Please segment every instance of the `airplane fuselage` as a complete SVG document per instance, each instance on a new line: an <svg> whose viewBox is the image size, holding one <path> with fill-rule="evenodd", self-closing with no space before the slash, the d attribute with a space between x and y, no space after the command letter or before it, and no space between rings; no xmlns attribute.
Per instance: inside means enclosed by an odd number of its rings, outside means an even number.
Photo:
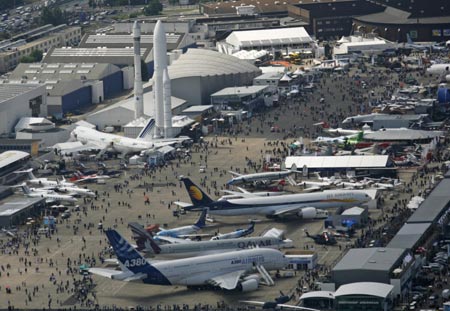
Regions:
<svg viewBox="0 0 450 311"><path fill-rule="evenodd" d="M161 272L160 276L145 277L142 281L149 284L170 285L186 285L190 286L201 285L208 285L207 281L217 276L239 271L253 272L255 265L263 265L266 270L277 270L282 269L287 265L287 261L284 255L277 250L260 248L246 250L236 251L219 254L159 262L153 263L154 268ZM131 262L124 262L125 267L134 264ZM144 269L141 273L145 273Z"/></svg>
<svg viewBox="0 0 450 311"><path fill-rule="evenodd" d="M211 215L231 216L246 215L264 215L268 216L276 214L280 210L290 208L294 208L313 207L319 209L323 209L335 207L349 207L368 202L371 198L366 194L349 191L338 191L329 191L325 193L295 194L267 197L258 197L216 201L207 206Z"/></svg>
<svg viewBox="0 0 450 311"><path fill-rule="evenodd" d="M188 225L190 226L185 226L172 229L164 230L160 231L155 235L158 236L165 236L172 237L176 238L183 235L188 235L196 232L201 229L200 228L196 226L192 225Z"/></svg>

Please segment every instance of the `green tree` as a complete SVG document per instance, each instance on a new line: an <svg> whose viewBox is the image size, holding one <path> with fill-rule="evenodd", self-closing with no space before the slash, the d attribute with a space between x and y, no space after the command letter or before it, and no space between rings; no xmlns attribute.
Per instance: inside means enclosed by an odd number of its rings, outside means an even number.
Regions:
<svg viewBox="0 0 450 311"><path fill-rule="evenodd" d="M160 0L150 0L148 5L144 7L143 13L147 16L159 15L163 8L162 4L158 1Z"/></svg>
<svg viewBox="0 0 450 311"><path fill-rule="evenodd" d="M34 50L30 53L30 55L34 60L36 62L40 62L42 60L43 56L43 51L36 49Z"/></svg>
<svg viewBox="0 0 450 311"><path fill-rule="evenodd" d="M33 57L29 56L22 56L19 60L20 63L31 63L35 62Z"/></svg>
<svg viewBox="0 0 450 311"><path fill-rule="evenodd" d="M41 13L40 17L41 21L41 24L51 24L55 26L62 24L64 24L66 20L65 12L61 11L62 10L58 7L53 8L45 7L44 7Z"/></svg>

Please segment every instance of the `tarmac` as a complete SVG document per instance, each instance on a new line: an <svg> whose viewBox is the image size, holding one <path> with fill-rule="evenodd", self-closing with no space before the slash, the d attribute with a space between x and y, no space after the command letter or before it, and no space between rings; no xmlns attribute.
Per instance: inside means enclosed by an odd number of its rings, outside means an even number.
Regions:
<svg viewBox="0 0 450 311"><path fill-rule="evenodd" d="M101 263L102 259L109 258L108 245L104 234L96 227L101 221L104 228L115 228L131 242L131 232L127 227L128 222L137 221L143 224L158 224L169 228L193 224L199 213L188 213L177 218L173 216L174 201L190 202L187 192L178 180L179 175L188 176L215 198L223 194L219 191L230 177L228 170L252 172L261 169L262 163L269 153L271 158L282 158L287 155L282 143L291 143L301 135L307 139L319 135L321 130L312 124L325 120L333 126L350 114L367 111L368 90L375 90L375 96L386 96L386 82L393 83L397 82L397 74L388 75L381 72L376 74L367 75L368 89L361 88L352 77L324 77L317 90L306 98L295 98L272 110L256 116L250 121L236 126L230 131L209 135L205 139L209 144L197 145L191 149L191 157L172 161L167 167L152 172L130 166L121 177L107 180L105 184L86 184L89 188L98 192L98 198L86 203L80 198L81 211L73 213L68 220L58 219L57 230L54 235L36 237L29 235L20 242L7 244L8 237L1 235L0 276L0 308L14 307L19 308L91 308L95 305L126 308L130 306L156 307L189 305L190 310L197 304L209 305L213 308L224 305L236 306L239 300L245 299L266 301L278 297L280 290L286 293L296 292L296 298L316 280L327 272L342 255L346 248L354 246L357 238L372 239L372 233L398 214L407 215L403 203L427 185L431 175L425 175L420 184L410 183L412 178L416 176L415 169L407 169L401 172L407 191L399 191L393 201L386 198L382 208L370 211L370 216L373 221L369 227L357 232L356 237L350 240L340 240L336 246L319 246L305 236L304 229L315 235L324 231L322 220L303 220L294 218L286 221L276 221L258 217L254 235L258 235L273 227L284 230L286 237L293 240L296 249L317 251L319 260L319 268L313 272L297 271L294 277L275 278L275 287L261 286L257 291L244 293L207 290L198 291L179 286L166 287L116 281L97 276L85 277L78 272L80 264L87 263L92 266L95 258L95 267L108 267L107 263ZM229 232L247 225L250 217L218 217L202 232ZM119 167L119 160L105 161L108 168L115 169ZM281 131L270 131L275 124ZM200 166L206 166L206 172L200 172ZM6 295L5 288L10 287L11 293ZM145 204L146 195L151 204ZM94 168L95 163L85 162ZM324 104L320 104L321 97L325 99ZM297 190L289 186L287 190Z"/></svg>

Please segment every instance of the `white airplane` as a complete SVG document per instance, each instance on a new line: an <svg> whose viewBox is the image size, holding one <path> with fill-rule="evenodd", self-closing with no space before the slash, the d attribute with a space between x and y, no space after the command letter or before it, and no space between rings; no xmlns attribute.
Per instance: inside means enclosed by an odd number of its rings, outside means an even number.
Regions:
<svg viewBox="0 0 450 311"><path fill-rule="evenodd" d="M140 281L147 284L172 286L176 285L187 286L206 286L219 287L223 289L247 291L257 290L260 280L260 274L254 274L255 269L260 273L262 278L267 279L274 284L267 270L281 270L287 266L288 260L282 253L277 250L266 248L257 248L189 258L150 263L143 257L115 230L106 230L106 235L120 263L122 271L99 268L90 268L89 272L115 280L128 281Z"/></svg>
<svg viewBox="0 0 450 311"><path fill-rule="evenodd" d="M104 151L111 150L124 154L145 152L153 150L157 148L169 145L180 144L191 139L188 137L184 137L153 140L151 138L151 133L155 123L154 119L150 119L143 129L135 139L113 134L101 132L94 129L81 126L76 127L71 133L71 139L74 139L86 145L87 148L100 149Z"/></svg>
<svg viewBox="0 0 450 311"><path fill-rule="evenodd" d="M447 78L450 74L450 64L448 63L442 63L440 64L433 64L428 68L426 69L427 73L434 75L444 76Z"/></svg>
<svg viewBox="0 0 450 311"><path fill-rule="evenodd" d="M372 114L361 115L357 115L349 117L348 117L341 122L344 124L352 124L370 123L378 116L385 116L388 114L380 113L370 113Z"/></svg>
<svg viewBox="0 0 450 311"><path fill-rule="evenodd" d="M264 215L269 218L274 218L293 215L305 219L313 219L322 215L320 208L343 207L349 207L369 202L371 199L369 195L356 191L331 190L326 192L316 193L306 193L294 194L266 197L255 197L216 201L212 200L207 194L200 189L188 178L182 177L181 180L184 184L190 197L192 204L178 202L174 202L178 205L182 207L187 211L193 211L201 209L208 208L208 214L227 216L250 215Z"/></svg>
<svg viewBox="0 0 450 311"><path fill-rule="evenodd" d="M200 230L206 226L206 219L207 211L206 209L202 211L200 216L196 223L192 225L185 226L169 229L162 229L158 227L160 231L156 233L155 238L157 240L162 237L182 238L186 238L203 236L205 235L199 234L195 234ZM131 228L133 232L141 232L141 230L146 230L149 234L153 234L152 230L156 227L154 225L144 229L140 224L134 222L129 224L130 229Z"/></svg>
<svg viewBox="0 0 450 311"><path fill-rule="evenodd" d="M62 181L57 181L49 180L46 178L36 178L34 174L32 173L33 169L32 168L24 170L20 171L16 171L13 173L19 174L26 173L28 177L28 183L35 185L47 187L54 187L58 186L73 187L74 185L75 184L65 181L64 176Z"/></svg>
<svg viewBox="0 0 450 311"><path fill-rule="evenodd" d="M424 51L428 51L430 50L430 46L419 44L414 43L411 38L409 34L407 34L407 43L404 43L404 47L407 48L415 50Z"/></svg>
<svg viewBox="0 0 450 311"><path fill-rule="evenodd" d="M77 199L73 197L70 195L57 194L53 192L40 191L34 190L36 191L31 191L31 190L26 184L22 184L21 187L25 195L29 197L36 197L45 198L47 203L56 202L67 202L72 203L77 202Z"/></svg>
<svg viewBox="0 0 450 311"><path fill-rule="evenodd" d="M60 186L56 186L54 190L58 191L71 194L73 195L86 196L94 197L97 195L92 190L83 188L75 187Z"/></svg>
<svg viewBox="0 0 450 311"><path fill-rule="evenodd" d="M258 247L259 248L274 248L276 249L293 247L291 239L282 239L282 234L278 236L274 236L270 234L259 237L233 238L222 240L194 241L175 238L164 236L159 236L157 240L167 242L170 244L157 244L151 235L139 225L135 226L136 223L130 223L129 225L133 233L137 246L137 250L142 251L149 254L170 257L186 257L197 256L220 253Z"/></svg>
<svg viewBox="0 0 450 311"><path fill-rule="evenodd" d="M245 175L237 173L238 172L229 171L232 175L237 176L227 181L227 185L234 185L255 182L262 182L264 183L269 181L283 179L295 172L290 170L285 171L267 172L259 173L245 174Z"/></svg>
<svg viewBox="0 0 450 311"><path fill-rule="evenodd" d="M253 233L254 231L255 222L253 221L252 221L249 227L245 229L238 229L232 232L221 234L220 233L216 236L210 239L212 240L217 240L234 239L244 237Z"/></svg>

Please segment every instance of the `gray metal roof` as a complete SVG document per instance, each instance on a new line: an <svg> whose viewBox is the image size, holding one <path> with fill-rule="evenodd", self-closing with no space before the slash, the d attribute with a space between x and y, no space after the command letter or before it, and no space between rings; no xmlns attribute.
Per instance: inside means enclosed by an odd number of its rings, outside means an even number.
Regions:
<svg viewBox="0 0 450 311"><path fill-rule="evenodd" d="M49 51L46 55L43 60L44 63L107 63L117 65L130 65L134 64L134 58L133 47L129 48L56 48ZM151 48L140 48L141 59L146 59L147 55L151 52Z"/></svg>
<svg viewBox="0 0 450 311"><path fill-rule="evenodd" d="M357 282L343 285L339 287L337 291L334 293L334 297L337 298L343 296L360 295L375 296L383 298L388 298L392 291L394 287L393 285L389 284L373 282Z"/></svg>
<svg viewBox="0 0 450 311"><path fill-rule="evenodd" d="M32 64L21 63L14 70L9 77L11 79L21 79L36 80L43 82L50 80L60 80L69 81L83 78L83 80L100 80L107 76L120 71L120 68L112 64L102 63L50 63L30 63Z"/></svg>
<svg viewBox="0 0 450 311"><path fill-rule="evenodd" d="M418 244L423 236L431 226L431 223L406 223L393 238L387 245L388 248L401 248L412 249L418 246Z"/></svg>
<svg viewBox="0 0 450 311"><path fill-rule="evenodd" d="M215 106L211 105L193 105L195 106L191 106L183 110L182 113L201 113L208 110L213 108Z"/></svg>
<svg viewBox="0 0 450 311"><path fill-rule="evenodd" d="M212 94L211 97L230 96L237 96L242 97L252 95L263 91L268 88L268 86L262 85L252 85L254 86L233 87L228 87L221 90L217 92Z"/></svg>
<svg viewBox="0 0 450 311"><path fill-rule="evenodd" d="M357 20L364 22L384 24L417 24L418 22L416 17L410 19L411 13L404 11L391 7L387 7L385 11L383 12L365 15L364 16L354 17ZM439 23L449 24L450 16L445 16L441 17L420 17L420 24L441 24Z"/></svg>
<svg viewBox="0 0 450 311"><path fill-rule="evenodd" d="M408 220L407 223L417 223L436 222L438 219L450 205L450 197L448 194L450 187L450 179L442 179L439 183L428 196L425 200L413 214Z"/></svg>
<svg viewBox="0 0 450 311"><path fill-rule="evenodd" d="M257 74L261 72L261 70L255 66L244 60L241 60L236 57L209 50L201 49L188 49L186 53L182 54L173 64L168 67L169 75L172 80L179 78L192 77L201 76L199 77L215 76L227 74L249 73L253 73Z"/></svg>
<svg viewBox="0 0 450 311"><path fill-rule="evenodd" d="M0 104L16 97L22 94L24 94L34 90L38 88L42 87L42 85L36 84L11 84L13 83L1 84L0 82Z"/></svg>
<svg viewBox="0 0 450 311"><path fill-rule="evenodd" d="M369 140L382 141L388 140L391 141L404 140L411 141L416 140L431 139L438 136L442 136L444 132L438 131L429 131L408 129L404 128L394 129L382 130L370 133L364 134L364 138Z"/></svg>
<svg viewBox="0 0 450 311"><path fill-rule="evenodd" d="M17 198L8 199L1 203L0 206L0 217L10 216L28 207L37 203L38 202L45 200L44 198L40 198L20 197L15 197Z"/></svg>
<svg viewBox="0 0 450 311"><path fill-rule="evenodd" d="M402 248L357 248L355 249L350 249L340 261L334 266L333 271L363 270L378 271L383 271L390 272L401 257L402 257L406 250Z"/></svg>

